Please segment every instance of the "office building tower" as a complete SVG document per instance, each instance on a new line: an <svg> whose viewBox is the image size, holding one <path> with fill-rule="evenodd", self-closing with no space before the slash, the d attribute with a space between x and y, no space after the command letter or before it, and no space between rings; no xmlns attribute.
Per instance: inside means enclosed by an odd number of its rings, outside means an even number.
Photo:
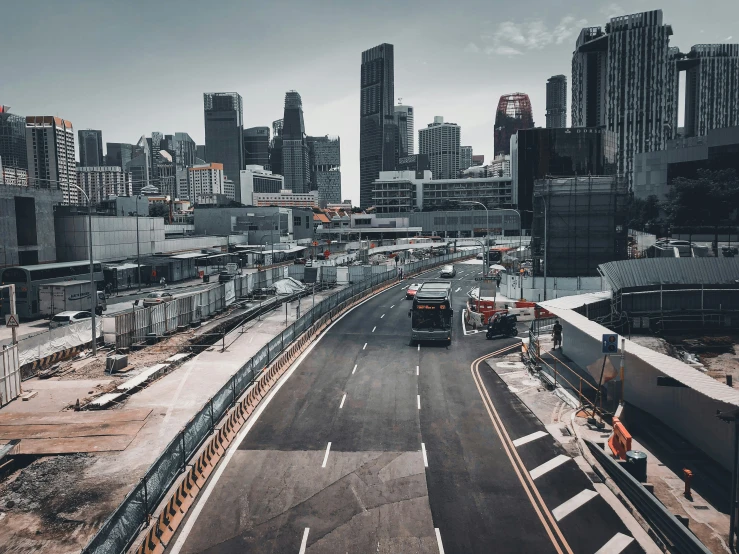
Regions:
<svg viewBox="0 0 739 554"><path fill-rule="evenodd" d="M671 27L663 23L661 10L646 12L612 18L604 31L599 27L584 28L578 37L572 60L572 127L602 126L615 133L618 150L618 172L624 175L630 187L633 179L633 160L636 153L665 149L666 141L674 136L677 126L677 77L675 59L679 52L669 47L669 38L672 33Z"/></svg>
<svg viewBox="0 0 739 554"><path fill-rule="evenodd" d="M52 116L27 116L26 121L26 136L27 156L29 164L28 170L29 184L37 187L61 189L63 204L77 204L82 203L79 193L71 184L77 185L74 133L72 123L63 119Z"/></svg>
<svg viewBox="0 0 739 554"><path fill-rule="evenodd" d="M463 171L467 169L472 166L473 149L472 146L460 146L460 155L459 170Z"/></svg>
<svg viewBox="0 0 739 554"><path fill-rule="evenodd" d="M500 97L496 113L494 128L494 151L496 155L501 154L510 154L510 139L518 130L532 128L534 127L531 104L528 95L523 93L513 93L504 95Z"/></svg>
<svg viewBox="0 0 739 554"><path fill-rule="evenodd" d="M685 136L704 136L712 129L739 126L739 44L703 44L693 46L688 54L677 62L678 71L685 71Z"/></svg>
<svg viewBox="0 0 739 554"><path fill-rule="evenodd" d="M190 200L197 203L205 197L217 194L224 194L224 165L219 163L211 163L209 164L198 165L188 168L190 195Z"/></svg>
<svg viewBox="0 0 739 554"><path fill-rule="evenodd" d="M223 170L226 177L237 180L240 170L244 168L243 153L243 112L242 97L237 93L225 93L204 93L204 105L206 161L212 163L218 163L223 164Z"/></svg>
<svg viewBox="0 0 739 554"><path fill-rule="evenodd" d="M269 163L271 170L274 174L283 175L282 154L282 131L284 122L283 118L272 122L272 138L270 142Z"/></svg>
<svg viewBox="0 0 739 554"><path fill-rule="evenodd" d="M394 106L394 111L396 114L400 113L405 114L407 123L406 127L407 133L407 155L413 155L415 152L415 143L414 120L414 107L407 105L399 104Z"/></svg>
<svg viewBox="0 0 739 554"><path fill-rule="evenodd" d="M123 169L131 174L132 191L134 195L140 194L144 188L151 185L151 154L148 141L143 135L136 144L132 145L131 156L130 160L126 163Z"/></svg>
<svg viewBox="0 0 739 554"><path fill-rule="evenodd" d="M567 127L567 79L565 75L558 75L548 78L546 85L546 128L563 128Z"/></svg>
<svg viewBox="0 0 739 554"><path fill-rule="evenodd" d="M266 169L270 169L270 162L269 158L270 150L270 128L266 127L255 127L244 129L243 135L244 155L245 165L260 165Z"/></svg>
<svg viewBox="0 0 739 554"><path fill-rule="evenodd" d="M298 193L308 192L310 188L310 177L309 156L306 138L301 96L295 91L288 91L285 96L284 119L282 134L282 169L286 188Z"/></svg>
<svg viewBox="0 0 739 554"><path fill-rule="evenodd" d="M240 172L240 180L235 192L235 197L236 201L248 206L255 206L254 194L264 194L279 195L280 191L285 189L283 176L264 169L260 166L246 166L248 167Z"/></svg>
<svg viewBox="0 0 739 554"><path fill-rule="evenodd" d="M196 145L196 150L195 154L198 159L205 161L206 156L206 152L205 145Z"/></svg>
<svg viewBox="0 0 739 554"><path fill-rule="evenodd" d="M397 161L401 158L403 158L412 154L411 147L409 140L409 125L412 130L413 121L408 122L408 116L407 112L395 110L393 117L393 124L396 129L396 151L394 163L394 167L397 167Z"/></svg>
<svg viewBox="0 0 739 554"><path fill-rule="evenodd" d="M472 162L471 166L474 167L483 165L485 159L483 154L477 155L473 154L472 158Z"/></svg>
<svg viewBox="0 0 739 554"><path fill-rule="evenodd" d="M130 174L123 171L120 167L114 166L98 166L96 167L77 167L77 185L81 187L95 204L107 199L111 196L132 196L132 188Z"/></svg>
<svg viewBox="0 0 739 554"><path fill-rule="evenodd" d="M360 132L360 206L365 207L371 206L373 184L382 170L394 170L395 154L389 155L390 149L385 146L388 135L383 129L387 121L385 116L392 116L394 112L394 47L390 44L382 44L362 52L361 60Z"/></svg>
<svg viewBox="0 0 739 554"><path fill-rule="evenodd" d="M134 146L133 144L125 143L106 143L106 147L105 166L115 166L125 168L132 158Z"/></svg>
<svg viewBox="0 0 739 554"><path fill-rule="evenodd" d="M324 207L329 203L340 202L341 198L340 141L339 137L323 136L325 137L308 137L310 165L311 185L310 190L318 192L318 205Z"/></svg>
<svg viewBox="0 0 739 554"><path fill-rule="evenodd" d="M12 168L28 170L28 158L26 140L26 121L24 117L10 113L8 106L0 105L0 159L5 169Z"/></svg>
<svg viewBox="0 0 739 554"><path fill-rule="evenodd" d="M455 123L445 123L442 116L435 116L433 123L428 124L427 128L419 130L419 153L428 155L430 166L434 179L452 179L457 178L459 172L460 154L460 139L461 131L460 126Z"/></svg>
<svg viewBox="0 0 739 554"><path fill-rule="evenodd" d="M103 166L105 162L103 156L103 151L102 130L78 130L79 152L79 156L80 166L85 167L96 167Z"/></svg>
<svg viewBox="0 0 739 554"><path fill-rule="evenodd" d="M188 133L177 132L172 138L172 146L177 170L182 170L188 167L196 164L197 152L197 147L194 141L189 135Z"/></svg>

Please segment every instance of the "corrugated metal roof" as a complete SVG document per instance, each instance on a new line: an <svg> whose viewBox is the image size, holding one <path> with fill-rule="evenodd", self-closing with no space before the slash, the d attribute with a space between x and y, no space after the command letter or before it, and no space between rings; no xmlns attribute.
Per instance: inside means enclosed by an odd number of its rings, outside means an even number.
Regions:
<svg viewBox="0 0 739 554"><path fill-rule="evenodd" d="M706 257L704 258L660 258L629 260L610 262L599 265L599 270L610 283L614 291L635 287L655 286L673 284L700 285L729 284L735 284L739 277L739 258L724 258Z"/></svg>

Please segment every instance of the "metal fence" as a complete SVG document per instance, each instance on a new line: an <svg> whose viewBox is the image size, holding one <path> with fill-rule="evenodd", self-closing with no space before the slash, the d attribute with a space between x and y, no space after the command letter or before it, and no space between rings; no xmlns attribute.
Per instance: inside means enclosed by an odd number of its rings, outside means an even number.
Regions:
<svg viewBox="0 0 739 554"><path fill-rule="evenodd" d="M187 463L205 441L215 430L217 423L254 381L259 372L270 364L300 334L314 325L319 325L333 319L356 297L376 290L380 285L397 278L396 268L389 270L385 266L385 271L371 275L366 279L348 286L317 303L246 362L178 433L116 510L106 521L84 549L84 554L120 554L126 550L181 472L185 471ZM404 265L404 274L408 275L433 266L442 264L469 255L463 252ZM166 315L168 303L139 316L150 323L152 319L161 319L160 325L165 325L169 320ZM268 275L257 276L255 282L274 279L275 274L268 269ZM132 320L137 317L137 312L131 314L121 314ZM136 336L137 328L133 327L129 335ZM215 290L211 289L202 293L197 293L190 298Z"/></svg>
<svg viewBox="0 0 739 554"><path fill-rule="evenodd" d="M0 406L3 406L17 397L21 392L20 362L19 360L18 345L13 345L9 346L3 346L0 352Z"/></svg>

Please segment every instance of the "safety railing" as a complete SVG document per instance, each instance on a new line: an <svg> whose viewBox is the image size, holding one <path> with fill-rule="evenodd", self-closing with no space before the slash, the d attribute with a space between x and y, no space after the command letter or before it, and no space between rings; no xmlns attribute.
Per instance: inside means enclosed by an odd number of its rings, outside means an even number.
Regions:
<svg viewBox="0 0 739 554"><path fill-rule="evenodd" d="M371 294L382 284L397 279L397 270L393 269L380 274L375 274L358 283L352 284L318 302L241 366L223 386L177 434L115 511L105 522L83 550L84 554L119 554L125 552L173 483L186 468L188 462L210 435L214 432L219 421L254 381L257 375L266 367L306 330L313 332L323 323L334 318L350 303L362 295ZM470 251L447 255L409 264L404 267L404 274L408 275L470 255Z"/></svg>

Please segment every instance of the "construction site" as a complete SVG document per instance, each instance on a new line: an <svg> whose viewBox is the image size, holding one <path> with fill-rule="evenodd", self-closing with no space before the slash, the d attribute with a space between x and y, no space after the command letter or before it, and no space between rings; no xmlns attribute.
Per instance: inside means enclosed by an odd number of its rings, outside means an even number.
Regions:
<svg viewBox="0 0 739 554"><path fill-rule="evenodd" d="M628 184L621 176L576 176L563 178L549 177L535 181L533 203L532 254L535 275L550 277L575 277L598 276L597 267L603 263L627 259L628 233L626 222L626 210L628 198Z"/></svg>

